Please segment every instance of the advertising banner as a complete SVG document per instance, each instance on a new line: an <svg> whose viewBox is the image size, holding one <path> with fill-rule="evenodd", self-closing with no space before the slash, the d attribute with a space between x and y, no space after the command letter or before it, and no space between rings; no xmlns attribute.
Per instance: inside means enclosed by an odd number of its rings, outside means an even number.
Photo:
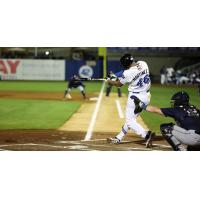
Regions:
<svg viewBox="0 0 200 200"><path fill-rule="evenodd" d="M70 80L70 79L73 75L77 75L82 78L102 78L103 76L103 65L101 60L96 61L92 61L76 60L66 60L66 80Z"/></svg>
<svg viewBox="0 0 200 200"><path fill-rule="evenodd" d="M63 60L43 60L23 59L0 59L0 75L2 80L65 80L65 61Z"/></svg>

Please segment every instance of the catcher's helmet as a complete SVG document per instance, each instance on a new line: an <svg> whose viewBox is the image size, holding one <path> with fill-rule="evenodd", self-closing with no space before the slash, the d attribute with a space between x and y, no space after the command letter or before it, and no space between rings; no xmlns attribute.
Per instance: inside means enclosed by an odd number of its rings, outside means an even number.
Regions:
<svg viewBox="0 0 200 200"><path fill-rule="evenodd" d="M124 69L128 69L130 65L134 62L135 62L135 60L131 54L125 54L120 58L120 62Z"/></svg>
<svg viewBox="0 0 200 200"><path fill-rule="evenodd" d="M186 106L189 105L189 97L188 93L187 93L183 91L179 92L178 92L173 95L171 99L171 103L172 107Z"/></svg>

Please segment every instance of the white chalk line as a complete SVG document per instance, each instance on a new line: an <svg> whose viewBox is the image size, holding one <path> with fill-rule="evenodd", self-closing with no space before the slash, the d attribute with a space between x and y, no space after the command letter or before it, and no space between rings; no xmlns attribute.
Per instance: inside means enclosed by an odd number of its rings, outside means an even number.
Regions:
<svg viewBox="0 0 200 200"><path fill-rule="evenodd" d="M116 149L133 150L144 150L148 151L149 150L154 150L152 149L143 148L135 147L136 148L132 147L134 148L130 147L124 147L118 146L117 148L117 145L121 145L119 144L115 144L114 143ZM86 142L87 141L83 140L78 140L80 141L67 141L61 142L63 141L58 141L58 143L68 143L78 145L80 145ZM166 148L170 148L171 150L171 146L167 145L153 143L153 146L155 147ZM106 147L111 147L109 146L114 144L110 144L109 143L105 145L101 144L87 144L91 146ZM87 142L91 142L106 141L106 139L91 139L93 140L88 140ZM130 142L131 141L126 141L124 140L121 144L122 144ZM144 145L146 143L143 143L140 145ZM156 151L155 149L154 151Z"/></svg>
<svg viewBox="0 0 200 200"><path fill-rule="evenodd" d="M118 112L119 118L124 118L124 116L121 106L120 101L116 99L117 100L115 100Z"/></svg>
<svg viewBox="0 0 200 200"><path fill-rule="evenodd" d="M1 149L0 150L1 151L7 151L9 150Z"/></svg>
<svg viewBox="0 0 200 200"><path fill-rule="evenodd" d="M41 146L50 147L66 149L77 150L82 150L95 151L97 150L91 149L86 146L81 145L81 142L78 146L78 143L77 146L58 146L52 145L40 144L28 143L26 144L15 144L5 145L1 145L0 147L5 147L22 146ZM132 150L142 150L149 151L152 149L142 148L133 148L127 147L129 148L123 147L118 146L116 145L111 146L115 148L113 149L116 150L121 150L125 151ZM100 147L109 148L110 146L106 145L90 144L90 146L95 147ZM3 149L1 150L5 151L5 149Z"/></svg>
<svg viewBox="0 0 200 200"><path fill-rule="evenodd" d="M47 147L62 148L66 148L66 146L58 146L45 144L41 144L29 143L23 144L25 143L21 144L14 144L0 145L0 147L5 147L20 146L43 146Z"/></svg>
<svg viewBox="0 0 200 200"><path fill-rule="evenodd" d="M87 150L85 149L93 151L92 150L94 149L87 148L89 147L83 145L86 141L85 140L81 140L77 141L65 141L69 144L73 144L77 146L60 146L45 144L25 143L27 144L14 144L0 145L0 151L7 151L6 149L2 149L2 147L6 147L21 146L37 146L50 147L55 148L68 149ZM121 150L125 151L132 150L138 150L153 151L157 151L153 149L152 149L137 147L123 147L119 145L121 144L105 144L106 145L100 144L86 144L93 147L99 147L110 148L111 146L114 147L115 150ZM170 148L171 150L171 147L167 145L157 144L153 143L153 146L155 147L159 147ZM89 140L86 142L101 141L106 141L106 139L95 139L91 140ZM125 143L130 141L123 141ZM124 143L120 143L122 144Z"/></svg>
<svg viewBox="0 0 200 200"><path fill-rule="evenodd" d="M101 141L105 141L108 139L92 139L85 141L86 140L82 140L70 141L58 141L55 143L68 143L77 144L81 144L81 142L96 142ZM153 143L154 146L158 146L167 148L171 148L171 146L162 144ZM122 140L124 141L120 144L122 144L130 142L131 141ZM146 144L144 143L143 143L141 144Z"/></svg>
<svg viewBox="0 0 200 200"><path fill-rule="evenodd" d="M109 144L87 144L88 146L95 147L100 147L109 148L111 147L116 150L121 150L125 151L132 150L142 150L149 151L153 149L150 149L138 147L133 148L131 147L123 147L119 145L121 144L111 144L107 143ZM71 146L70 145L70 149L82 149L86 150L85 149L85 148L81 142L86 142L82 140L81 140L78 144L76 140L75 145L77 145L78 147L79 148L76 148L76 146L72 147L74 146ZM105 141L105 139L98 139L96 140L91 140L94 141L103 141L101 140ZM74 144L73 141L68 142L71 144ZM94 149L86 148L89 150L93 150ZM89 141L91 141L90 139ZM125 140L124 142L126 142ZM80 146L80 148L79 147Z"/></svg>
<svg viewBox="0 0 200 200"><path fill-rule="evenodd" d="M84 140L86 141L91 139L93 133L93 129L96 121L96 119L99 109L102 99L105 85L105 80L102 85L102 87L99 95L98 100L96 104L95 109L93 113L92 118L89 125L87 132L85 136L85 139Z"/></svg>

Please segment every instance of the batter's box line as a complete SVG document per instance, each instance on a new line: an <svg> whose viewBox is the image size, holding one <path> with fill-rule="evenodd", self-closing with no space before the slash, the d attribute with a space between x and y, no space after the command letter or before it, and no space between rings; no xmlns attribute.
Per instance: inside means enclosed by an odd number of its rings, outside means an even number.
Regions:
<svg viewBox="0 0 200 200"><path fill-rule="evenodd" d="M106 141L106 139L94 139L86 141L85 140L69 141L59 141L56 143L64 143L68 144L66 143L76 144L78 145L83 143L94 142L102 141ZM142 145L146 144L140 141L124 141L119 144L113 144L116 145L124 144L135 143L141 145ZM153 142L153 147L159 147L170 148L171 150L171 146L167 145L160 144L154 143Z"/></svg>
<svg viewBox="0 0 200 200"><path fill-rule="evenodd" d="M113 148L113 151L119 151L119 150L124 151L137 150L150 151L154 151L155 150L151 149L136 147L123 147L119 144L111 144L107 143L107 145L103 144L95 144L89 143L87 142L94 141L106 141L106 139L98 139L96 140L81 141L83 140L79 141L81 142L74 141L76 142L72 141L60 141L61 145L62 143L69 144L73 144L75 145L74 147L70 146L69 145L69 149L75 150L77 149L82 150L86 151L84 150L91 151L97 151L97 150L91 149L90 146L93 147L99 147L108 149ZM83 145L83 144L87 145L87 148L76 148L76 145L79 146L79 145ZM104 150L98 150L100 151L106 151ZM112 151L111 149L110 151Z"/></svg>
<svg viewBox="0 0 200 200"><path fill-rule="evenodd" d="M23 146L34 146L51 147L56 148L69 149L74 150L91 151L97 151L99 150L91 149L90 146L94 148L95 147L100 147L109 148L112 146L104 145L91 144L86 148L76 148L72 149L74 148L69 148L69 146L59 146L43 144L27 143L25 144L12 144L4 145L0 145L0 147L6 147ZM151 149L141 148L133 148L127 147L129 148L121 147L116 145L113 151L118 150L125 151L136 150L151 151Z"/></svg>
<svg viewBox="0 0 200 200"><path fill-rule="evenodd" d="M38 146L49 147L58 148L62 148L63 149L68 147L66 146L59 146L44 144L27 143L23 144L25 143L21 144L12 144L4 145L0 145L0 148L4 147L8 147L21 146Z"/></svg>

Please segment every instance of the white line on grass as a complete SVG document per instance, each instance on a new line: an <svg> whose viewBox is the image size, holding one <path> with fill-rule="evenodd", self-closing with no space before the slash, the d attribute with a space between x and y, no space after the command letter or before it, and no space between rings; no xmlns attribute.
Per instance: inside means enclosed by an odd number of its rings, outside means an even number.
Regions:
<svg viewBox="0 0 200 200"><path fill-rule="evenodd" d="M124 116L121 106L120 101L116 99L117 100L115 100L118 112L119 116L119 118L124 118Z"/></svg>
<svg viewBox="0 0 200 200"><path fill-rule="evenodd" d="M92 118L89 125L87 132L84 139L86 141L91 139L93 133L93 129L95 124L97 115L99 110L100 105L102 100L104 88L105 86L105 80L102 85L102 87L99 95L98 100L96 104L96 106L92 116Z"/></svg>

